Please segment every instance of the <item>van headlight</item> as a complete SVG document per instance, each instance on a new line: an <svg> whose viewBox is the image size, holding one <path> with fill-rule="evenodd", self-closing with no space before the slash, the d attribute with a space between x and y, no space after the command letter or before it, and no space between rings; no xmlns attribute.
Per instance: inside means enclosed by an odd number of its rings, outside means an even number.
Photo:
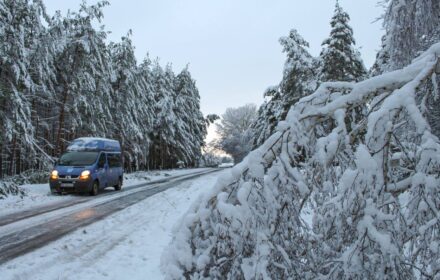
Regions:
<svg viewBox="0 0 440 280"><path fill-rule="evenodd" d="M91 172L88 170L86 170L82 172L81 171L80 180L88 180L90 178Z"/></svg>
<svg viewBox="0 0 440 280"><path fill-rule="evenodd" d="M59 177L58 173L59 174L57 170L53 170L51 173L50 179L51 178L53 180L57 180Z"/></svg>

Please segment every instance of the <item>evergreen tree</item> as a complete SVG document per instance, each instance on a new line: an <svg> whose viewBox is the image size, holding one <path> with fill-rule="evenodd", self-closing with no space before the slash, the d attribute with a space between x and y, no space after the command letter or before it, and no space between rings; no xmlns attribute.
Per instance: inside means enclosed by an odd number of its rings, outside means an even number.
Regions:
<svg viewBox="0 0 440 280"><path fill-rule="evenodd" d="M383 39L382 47L377 56L376 61L371 71L371 75L377 75L385 72L399 69L409 64L419 53L428 49L431 45L440 41L440 2L436 0L388 0L383 25L386 32ZM425 102L424 112L431 126L433 133L440 138L440 100L438 90L440 83L436 73L419 88L418 97L419 102Z"/></svg>
<svg viewBox="0 0 440 280"><path fill-rule="evenodd" d="M265 91L264 97L269 99L264 102L260 107L258 111L256 120L252 125L252 131L254 132L253 139L253 149L258 147L273 134L278 123L282 119L283 107L282 101L281 99L281 95L279 91L279 87L270 87Z"/></svg>
<svg viewBox="0 0 440 280"><path fill-rule="evenodd" d="M167 65L164 72L157 59L154 63L152 72L154 88L155 108L155 120L153 132L153 143L150 160L151 162L151 166L155 166L159 168L164 168L171 167L176 164L175 159L171 159L172 153L171 148L177 146L175 135L176 135L176 124L175 107L174 102L175 98L174 81L175 77L170 64Z"/></svg>
<svg viewBox="0 0 440 280"><path fill-rule="evenodd" d="M374 64L370 70L370 75L373 76L379 75L382 73L386 72L386 68L389 62L390 56L390 55L387 49L387 41L386 36L382 36L382 46L381 51L379 51L376 55L376 60Z"/></svg>
<svg viewBox="0 0 440 280"><path fill-rule="evenodd" d="M142 113L139 117L139 122L142 130L144 134L148 134L148 136L144 138L143 144L140 147L142 151L142 158L141 162L140 169L145 169L146 166L148 169L156 167L149 165L150 148L152 144L152 132L154 125L155 120L155 116L154 109L155 111L154 88L154 82L152 74L151 65L152 63L148 55L138 67L138 80L140 84L140 95L138 104Z"/></svg>
<svg viewBox="0 0 440 280"><path fill-rule="evenodd" d="M291 29L289 36L280 38L280 42L283 47L283 51L288 56L284 66L283 78L280 84L280 88L282 96L283 111L280 120L284 120L291 106L296 103L299 99L312 93L316 88L316 81L314 67L315 60L310 54L307 49L309 45L295 29Z"/></svg>
<svg viewBox="0 0 440 280"><path fill-rule="evenodd" d="M110 120L112 115L105 115L110 111L105 111L101 103L109 100L110 86L110 61L105 43L106 33L102 30L95 30L92 24L94 20L100 21L102 17L102 8L109 3L104 1L92 6L81 5L79 12L69 14L66 18L56 20L52 29L58 31L59 42L64 42L63 47L56 59L57 78L59 86L57 88L57 102L58 106L55 139L55 148L54 155L59 155L63 152L67 142L79 136L94 134L98 132L106 131L107 126L105 122Z"/></svg>
<svg viewBox="0 0 440 280"><path fill-rule="evenodd" d="M283 78L278 87L271 87L265 93L265 97L271 98L261 106L258 112L258 117L252 126L254 134L253 139L253 143L254 149L261 144L273 133L278 123L285 119L290 108L303 97L311 94L316 87L317 83L317 73L316 68L317 61L310 54L307 49L309 45L295 29L292 29L287 37L280 38L280 42L287 57L284 67L283 74Z"/></svg>
<svg viewBox="0 0 440 280"><path fill-rule="evenodd" d="M380 74L389 71L399 69L407 65L421 52L426 50L433 44L440 41L440 2L436 0L387 0L388 5L383 18L383 26L386 32L384 37L381 51L380 51L376 62L379 69L375 74ZM381 59L385 56L390 58L386 60Z"/></svg>
<svg viewBox="0 0 440 280"><path fill-rule="evenodd" d="M121 42L106 44L106 33L103 29L94 27L103 17L102 9L109 3L105 0L89 7L84 2L77 12L70 12L64 17L59 11L51 18L47 14L41 0L0 0L0 120L0 178L21 173L28 169L47 170L72 139L84 136L108 137L118 139L122 145L126 171L132 171L147 168L174 167L180 159L190 166L195 166L199 161L207 124L200 111L200 96L187 68L176 78L169 64L164 70L156 63L151 70L151 62L147 57L139 66L135 58L134 48L129 35L122 38ZM13 184L0 184L0 196L10 193L20 193Z"/></svg>
<svg viewBox="0 0 440 280"><path fill-rule="evenodd" d="M117 129L113 131L113 137L121 142L124 148L124 160L126 169L130 171L139 169L140 166L147 166L147 159L150 141L149 136L151 131L153 108L151 101L152 92L144 78L148 73L148 64L143 66L142 70L138 68L131 39L130 38L131 32L126 36L122 37L121 43L111 43L110 48L111 56L114 74L113 75L114 80L112 86L114 121Z"/></svg>
<svg viewBox="0 0 440 280"><path fill-rule="evenodd" d="M205 120L200 110L200 96L194 80L192 78L187 66L176 78L176 84L175 88L176 92L175 107L176 116L179 121L176 134L180 143L178 146L181 158L187 166L195 166L201 157L201 148L205 145L204 141L207 131Z"/></svg>
<svg viewBox="0 0 440 280"><path fill-rule="evenodd" d="M32 94L35 92L36 86L29 71L31 62L29 52L33 46L34 40L39 34L32 35L30 28L36 23L35 29L38 31L41 24L39 20L41 15L42 6L39 2L32 4L25 0L5 0L0 2L0 35L1 39L0 44L0 162L0 177L5 173L9 175L21 172L23 159L33 154L35 141L34 128L31 123L31 107L28 100L33 98ZM7 166L5 172L3 172L3 166Z"/></svg>
<svg viewBox="0 0 440 280"><path fill-rule="evenodd" d="M57 85L58 87L56 62L58 55L64 44L60 44L58 34L60 34L50 27L53 27L58 15L50 20L45 11L44 7L40 1L33 1L32 9L39 12L44 21L40 22L41 18L34 17L30 26L30 33L29 40L33 40L30 44L29 54L30 60L29 71L34 84L32 98L28 100L31 107L31 117L32 125L35 130L35 146L38 151L35 156L27 154L27 157L31 163L26 169L31 167L38 170L51 168L52 162L50 155L53 148L51 141L48 141L53 132L53 122L56 118L53 108L56 107L53 100L57 100ZM46 22L49 28L46 28L42 23ZM39 13L31 13L36 15Z"/></svg>
<svg viewBox="0 0 440 280"><path fill-rule="evenodd" d="M358 81L363 79L366 75L366 71L359 52L355 48L355 41L353 37L353 31L349 24L350 17L341 7L337 1L336 4L335 11L331 21L331 28L330 37L323 42L324 47L320 55L322 66L320 79L322 82L331 81Z"/></svg>

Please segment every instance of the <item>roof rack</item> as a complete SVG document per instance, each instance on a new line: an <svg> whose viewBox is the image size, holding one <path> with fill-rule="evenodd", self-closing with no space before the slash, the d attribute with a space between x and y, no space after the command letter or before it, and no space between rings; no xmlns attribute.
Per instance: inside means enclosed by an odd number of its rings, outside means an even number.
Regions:
<svg viewBox="0 0 440 280"><path fill-rule="evenodd" d="M73 140L67 148L67 151L102 151L117 152L121 152L121 148L120 143L116 140L102 138L84 137Z"/></svg>

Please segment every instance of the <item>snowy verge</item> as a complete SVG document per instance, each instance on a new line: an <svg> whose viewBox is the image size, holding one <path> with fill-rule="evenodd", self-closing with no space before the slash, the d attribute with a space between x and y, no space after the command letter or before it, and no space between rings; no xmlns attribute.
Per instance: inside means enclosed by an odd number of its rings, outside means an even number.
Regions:
<svg viewBox="0 0 440 280"><path fill-rule="evenodd" d="M171 232L174 225L180 220L182 215L199 195L212 188L219 175L219 173L207 175L193 181L181 183L175 188L160 193L110 216L103 220L78 230L42 248L0 266L0 274L4 280L15 279L86 279L163 279L159 267L161 255L165 246L170 243L172 236Z"/></svg>

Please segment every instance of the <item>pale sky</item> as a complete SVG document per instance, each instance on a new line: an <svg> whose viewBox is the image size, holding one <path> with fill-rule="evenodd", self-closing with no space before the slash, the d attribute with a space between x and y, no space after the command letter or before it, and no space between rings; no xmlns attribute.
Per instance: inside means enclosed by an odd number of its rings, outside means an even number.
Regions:
<svg viewBox="0 0 440 280"><path fill-rule="evenodd" d="M249 103L262 104L262 94L267 87L279 83L285 58L278 40L282 36L286 36L291 28L296 28L299 32L311 45L310 51L314 55L319 55L322 41L329 35L330 27L329 23L334 10L334 0L156 0L110 0L111 5L104 9L104 26L110 31L109 40L118 41L129 29L133 30L133 41L136 48L136 56L140 62L148 52L151 58L159 57L162 64L171 62L176 73L189 63L191 72L197 83L201 97L201 107L204 114L214 113L221 114L229 107L236 107ZM367 68L374 64L375 54L380 46L380 38L383 33L380 22L372 23L382 12L383 8L377 7L377 0L340 0L340 4L350 15L355 38ZM64 13L69 9L77 10L82 0L43 0L50 14L59 9ZM88 4L97 2L88 0Z"/></svg>

